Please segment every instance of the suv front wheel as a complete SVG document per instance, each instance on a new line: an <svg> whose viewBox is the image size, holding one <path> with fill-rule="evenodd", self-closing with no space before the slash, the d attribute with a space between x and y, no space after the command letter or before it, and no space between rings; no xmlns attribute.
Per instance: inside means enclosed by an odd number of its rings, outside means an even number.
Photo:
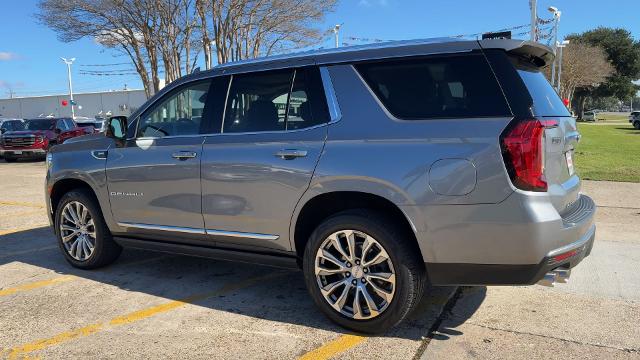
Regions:
<svg viewBox="0 0 640 360"><path fill-rule="evenodd" d="M383 332L400 322L413 310L420 300L426 280L424 265L417 255L410 238L398 225L375 212L368 210L352 210L339 213L329 218L316 228L309 240L304 253L303 266L306 284L315 303L331 320L347 328L364 333L376 333Z"/></svg>
<svg viewBox="0 0 640 360"><path fill-rule="evenodd" d="M101 211L94 196L88 190L78 189L66 193L59 202L55 214L55 230L60 248L66 259L72 266L83 269L93 269L107 265L115 261L120 254L122 249L112 238L110 232L103 219Z"/></svg>

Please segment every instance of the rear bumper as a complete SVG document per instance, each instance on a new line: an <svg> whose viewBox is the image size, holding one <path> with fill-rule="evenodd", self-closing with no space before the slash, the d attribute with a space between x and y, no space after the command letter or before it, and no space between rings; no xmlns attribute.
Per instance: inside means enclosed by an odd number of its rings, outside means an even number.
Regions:
<svg viewBox="0 0 640 360"><path fill-rule="evenodd" d="M515 193L500 204L493 204L438 207L434 210L424 208L426 228L422 231L418 230L416 234L431 282L438 285L523 285L536 283L548 272L557 268L570 268L575 266L590 252L595 235L594 219L596 206L591 198L582 194L561 216L552 205L548 195Z"/></svg>
<svg viewBox="0 0 640 360"><path fill-rule="evenodd" d="M569 245L550 251L539 264L523 265L502 264L428 263L426 265L430 280L435 285L531 285L540 281L546 273L557 268L570 269L577 265L591 253L595 236L596 225L592 225L589 230L581 239Z"/></svg>

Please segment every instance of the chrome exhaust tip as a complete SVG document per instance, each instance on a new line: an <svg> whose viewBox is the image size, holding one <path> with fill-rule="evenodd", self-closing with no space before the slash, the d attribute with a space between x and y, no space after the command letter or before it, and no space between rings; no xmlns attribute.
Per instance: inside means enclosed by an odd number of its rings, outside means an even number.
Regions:
<svg viewBox="0 0 640 360"><path fill-rule="evenodd" d="M538 285L549 287L553 287L555 283L567 283L569 279L571 273L571 269L566 269L558 268L546 273L542 279L537 282Z"/></svg>
<svg viewBox="0 0 640 360"><path fill-rule="evenodd" d="M537 282L538 285L541 285L547 287L551 287L555 286L553 285L555 281L556 276L555 273L551 272L547 272L542 279Z"/></svg>

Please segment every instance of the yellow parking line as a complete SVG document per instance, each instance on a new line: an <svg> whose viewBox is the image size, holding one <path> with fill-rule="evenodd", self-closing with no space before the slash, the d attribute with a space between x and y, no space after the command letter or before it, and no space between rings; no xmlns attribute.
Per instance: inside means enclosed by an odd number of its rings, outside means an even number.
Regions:
<svg viewBox="0 0 640 360"><path fill-rule="evenodd" d="M25 284L10 288L0 290L0 296L5 296L13 294L19 292L31 290L51 285L72 280L76 278L75 276L69 275L62 276L46 280L38 281Z"/></svg>
<svg viewBox="0 0 640 360"><path fill-rule="evenodd" d="M78 338L88 336L108 328L132 323L190 304L212 297L218 296L256 284L271 278L281 276L287 274L282 272L278 272L264 276L256 277L241 281L230 283L215 291L190 296L180 300L173 301L133 312L125 315L116 317L107 322L93 324L80 328L61 333L52 337L35 341L27 344L14 347L9 350L9 359L15 359L22 355L50 347Z"/></svg>
<svg viewBox="0 0 640 360"><path fill-rule="evenodd" d="M366 337L355 335L345 334L332 341L325 344L318 348L307 353L299 358L301 360L321 360L328 359L353 347L365 341Z"/></svg>
<svg viewBox="0 0 640 360"><path fill-rule="evenodd" d="M41 204L32 203L15 201L0 201L0 205L13 206L30 207L41 208L45 208L45 205Z"/></svg>

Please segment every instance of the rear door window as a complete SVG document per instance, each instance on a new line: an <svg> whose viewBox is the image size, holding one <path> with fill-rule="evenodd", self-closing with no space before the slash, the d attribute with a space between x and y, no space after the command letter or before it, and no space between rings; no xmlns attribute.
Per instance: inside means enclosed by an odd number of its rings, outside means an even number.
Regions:
<svg viewBox="0 0 640 360"><path fill-rule="evenodd" d="M510 116L511 113L503 94L483 54L467 54L465 55L442 56L372 62L355 65L357 69L372 90L391 114L400 119L419 119L440 118Z"/></svg>

